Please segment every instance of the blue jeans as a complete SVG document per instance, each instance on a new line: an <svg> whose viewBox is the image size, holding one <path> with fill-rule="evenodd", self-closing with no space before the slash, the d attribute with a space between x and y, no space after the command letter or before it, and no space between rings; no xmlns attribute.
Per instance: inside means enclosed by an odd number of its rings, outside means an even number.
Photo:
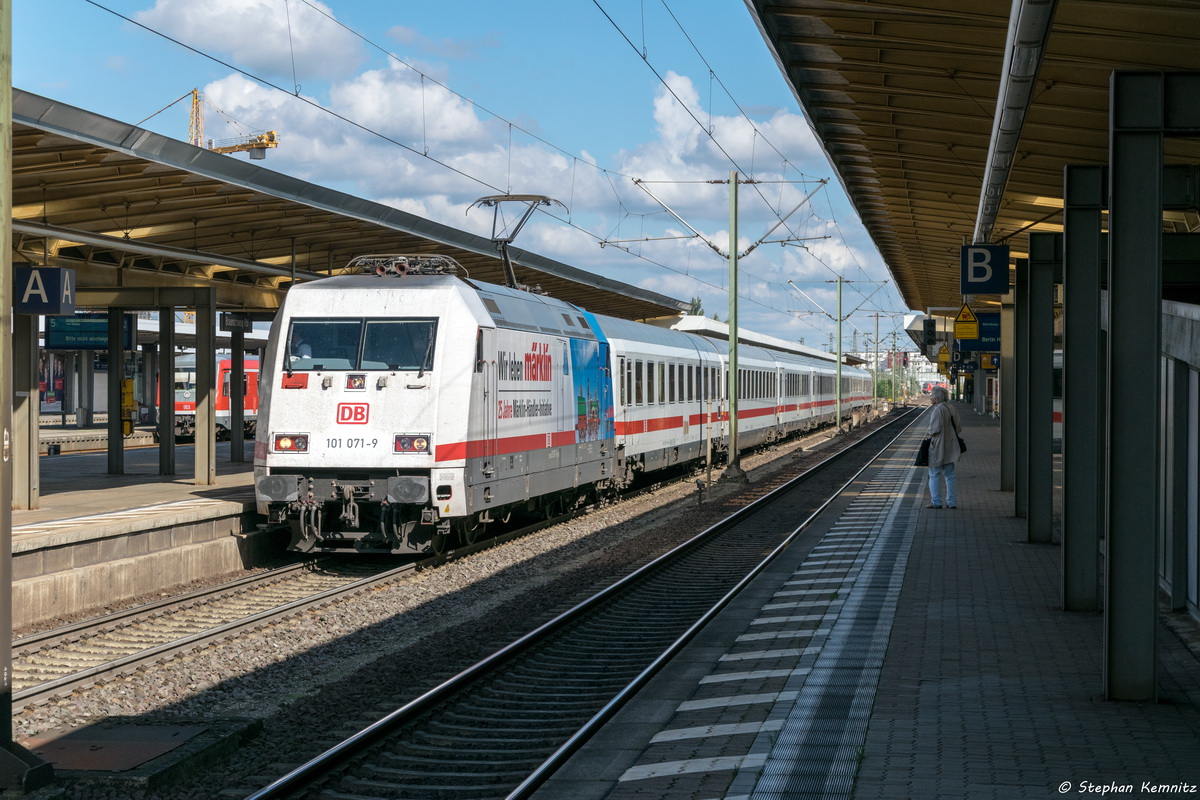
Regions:
<svg viewBox="0 0 1200 800"><path fill-rule="evenodd" d="M931 504L938 506L943 505L941 498L941 477L945 477L947 506L957 506L955 479L955 462L949 462L940 466L934 467L929 467L929 484Z"/></svg>

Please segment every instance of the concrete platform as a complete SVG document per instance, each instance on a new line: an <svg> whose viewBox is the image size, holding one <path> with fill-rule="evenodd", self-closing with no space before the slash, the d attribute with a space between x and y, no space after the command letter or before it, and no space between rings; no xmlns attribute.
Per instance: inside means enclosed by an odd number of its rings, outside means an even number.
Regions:
<svg viewBox="0 0 1200 800"><path fill-rule="evenodd" d="M45 732L22 742L37 756L54 767L55 784L69 792L75 787L94 786L101 790L128 797L143 796L148 792L167 790L209 765L218 765L263 729L261 720L179 720L169 724L149 724L137 717L109 717L86 726Z"/></svg>
<svg viewBox="0 0 1200 800"><path fill-rule="evenodd" d="M231 463L228 443L218 443L216 486L194 486L191 445L179 445L176 476L159 476L157 448L126 451L126 475L108 475L106 453L68 454L41 457L40 509L13 511L13 625L16 629L198 580L232 573L279 553L286 543L282 534L262 531L255 511L252 484L252 442L246 444L246 462Z"/></svg>
<svg viewBox="0 0 1200 800"><path fill-rule="evenodd" d="M1013 495L999 490L999 424L961 407L969 451L958 464L958 509L927 510L926 470L909 467L921 435L913 433L817 522L821 543L798 545L764 574L535 795L539 800L618 798L799 800L803 798L1010 798L1091 796L1102 793L1186 797L1200 795L1200 659L1184 638L1196 639L1194 618L1164 614L1158 640L1160 702L1142 704L1105 701L1102 696L1102 616L1059 611L1059 546L1026 544L1024 521L1012 516Z"/></svg>

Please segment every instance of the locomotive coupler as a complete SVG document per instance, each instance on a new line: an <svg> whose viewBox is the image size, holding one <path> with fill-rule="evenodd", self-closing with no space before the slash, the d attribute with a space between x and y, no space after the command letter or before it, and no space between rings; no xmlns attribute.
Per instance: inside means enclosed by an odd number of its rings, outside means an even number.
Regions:
<svg viewBox="0 0 1200 800"><path fill-rule="evenodd" d="M355 501L355 492L352 486L347 485L343 487L343 508L339 519L350 527L357 528L359 524L359 509L358 505Z"/></svg>

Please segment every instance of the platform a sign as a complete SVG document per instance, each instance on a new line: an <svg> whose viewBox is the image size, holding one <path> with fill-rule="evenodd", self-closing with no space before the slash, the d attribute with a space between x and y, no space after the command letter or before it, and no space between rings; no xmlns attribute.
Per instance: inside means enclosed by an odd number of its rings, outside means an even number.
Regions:
<svg viewBox="0 0 1200 800"><path fill-rule="evenodd" d="M1007 294L1009 290L1009 247L1005 245L968 245L961 248L960 294L966 295L989 294Z"/></svg>
<svg viewBox="0 0 1200 800"><path fill-rule="evenodd" d="M14 264L14 278L13 309L15 313L35 315L71 315L75 313L76 279L75 270L55 267L39 267L26 264Z"/></svg>

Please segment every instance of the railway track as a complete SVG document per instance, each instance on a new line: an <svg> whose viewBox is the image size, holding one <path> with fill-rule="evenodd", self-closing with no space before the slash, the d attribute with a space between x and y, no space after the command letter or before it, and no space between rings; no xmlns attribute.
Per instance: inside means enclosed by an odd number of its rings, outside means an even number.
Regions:
<svg viewBox="0 0 1200 800"><path fill-rule="evenodd" d="M363 561L335 561L327 559L298 564L154 603L18 639L13 642L13 710L46 701L58 695L134 671L147 663L159 661L272 621L403 576L415 568L415 564L386 568Z"/></svg>
<svg viewBox="0 0 1200 800"><path fill-rule="evenodd" d="M808 524L795 527L800 509L813 503L798 498L807 479L869 443L889 439L917 416L911 412L811 469L710 529L423 695L250 796L248 800L299 797L364 800L372 797L467 798L523 797L532 790L678 650Z"/></svg>
<svg viewBox="0 0 1200 800"><path fill-rule="evenodd" d="M396 566L382 566L377 562L331 559L313 559L276 570L41 633L32 634L13 641L13 710L18 711L111 679L278 620L431 567L521 537L569 518L566 514L506 531L470 545L462 545L437 556ZM634 495L654 490L658 483L634 491ZM766 491L770 483L755 488Z"/></svg>
<svg viewBox="0 0 1200 800"><path fill-rule="evenodd" d="M428 558L404 562L321 557L252 576L44 632L32 634L13 641L13 707L14 711L96 684L273 622L353 595L525 535L562 521L563 516L512 529L502 534Z"/></svg>

